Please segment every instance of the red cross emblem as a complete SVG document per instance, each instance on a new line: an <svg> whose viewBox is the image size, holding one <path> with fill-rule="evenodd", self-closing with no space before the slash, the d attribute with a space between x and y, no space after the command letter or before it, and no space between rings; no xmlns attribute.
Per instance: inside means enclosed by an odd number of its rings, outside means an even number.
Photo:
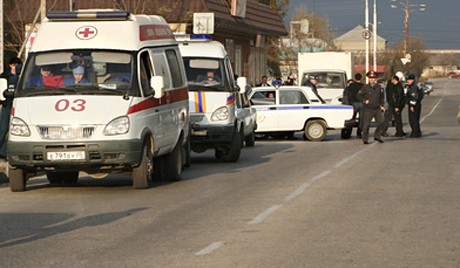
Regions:
<svg viewBox="0 0 460 268"><path fill-rule="evenodd" d="M84 26L79 28L78 28L75 33L75 34L78 39L85 40L89 40L93 38L97 35L97 29L91 26Z"/></svg>

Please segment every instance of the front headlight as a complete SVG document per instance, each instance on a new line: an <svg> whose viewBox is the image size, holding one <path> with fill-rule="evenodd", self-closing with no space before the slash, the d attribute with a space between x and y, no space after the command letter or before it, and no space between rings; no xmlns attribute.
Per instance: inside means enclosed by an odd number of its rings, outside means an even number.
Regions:
<svg viewBox="0 0 460 268"><path fill-rule="evenodd" d="M104 128L103 134L108 136L113 135L119 135L127 133L129 130L129 118L125 116L114 119Z"/></svg>
<svg viewBox="0 0 460 268"><path fill-rule="evenodd" d="M222 107L213 112L212 117L211 115L211 120L214 121L220 121L227 120L229 116L228 108L224 106L225 107Z"/></svg>
<svg viewBox="0 0 460 268"><path fill-rule="evenodd" d="M16 117L13 117L10 123L10 134L16 136L21 136L26 137L30 136L30 131L27 125L23 120Z"/></svg>

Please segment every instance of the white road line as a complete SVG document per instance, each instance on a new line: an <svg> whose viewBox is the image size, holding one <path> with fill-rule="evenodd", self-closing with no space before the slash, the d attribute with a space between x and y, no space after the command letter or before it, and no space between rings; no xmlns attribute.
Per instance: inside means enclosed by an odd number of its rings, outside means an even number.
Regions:
<svg viewBox="0 0 460 268"><path fill-rule="evenodd" d="M304 183L295 190L288 196L285 199L286 202L290 202L291 201L298 196L304 192L310 185L310 183Z"/></svg>
<svg viewBox="0 0 460 268"><path fill-rule="evenodd" d="M276 211L282 207L282 205L275 205L273 206L261 213L248 223L248 224L253 225L258 224L264 221L268 216L272 214Z"/></svg>
<svg viewBox="0 0 460 268"><path fill-rule="evenodd" d="M441 102L442 100L443 102L444 97L440 99L428 114L423 117L420 121L421 124L427 117L431 116L433 112L434 112Z"/></svg>
<svg viewBox="0 0 460 268"><path fill-rule="evenodd" d="M220 242L214 242L208 246L201 250L195 253L196 256L200 256L204 255L209 254L218 249L224 245L224 242L222 241L218 241Z"/></svg>
<svg viewBox="0 0 460 268"><path fill-rule="evenodd" d="M335 163L334 168L338 168L344 164L351 160L360 154L368 150L377 143L373 143L371 144L370 144L364 148L356 152L350 156L340 161L336 164Z"/></svg>
<svg viewBox="0 0 460 268"><path fill-rule="evenodd" d="M311 182L318 180L328 175L333 171L329 170L326 170L328 171L325 171L318 175L312 178Z"/></svg>

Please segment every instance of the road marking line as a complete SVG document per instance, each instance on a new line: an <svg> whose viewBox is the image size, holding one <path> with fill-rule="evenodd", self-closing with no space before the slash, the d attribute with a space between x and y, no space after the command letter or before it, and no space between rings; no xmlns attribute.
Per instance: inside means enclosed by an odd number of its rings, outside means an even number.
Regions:
<svg viewBox="0 0 460 268"><path fill-rule="evenodd" d="M328 175L333 171L329 170L326 170L328 171L325 171L318 175L312 178L311 182L312 180L312 182L320 179Z"/></svg>
<svg viewBox="0 0 460 268"><path fill-rule="evenodd" d="M442 97L436 104L428 114L423 117L420 121L421 124L427 117L431 116L437 107L438 107L441 102L442 100L443 102L444 97Z"/></svg>
<svg viewBox="0 0 460 268"><path fill-rule="evenodd" d="M261 213L248 223L248 224L253 225L258 224L264 221L268 216L272 214L276 211L282 207L282 205L275 205L273 206Z"/></svg>
<svg viewBox="0 0 460 268"><path fill-rule="evenodd" d="M218 249L224 245L224 242L222 241L218 241L220 242L214 242L208 246L198 252L195 253L196 256L200 256L204 255L209 254Z"/></svg>
<svg viewBox="0 0 460 268"><path fill-rule="evenodd" d="M309 183L304 183L295 190L288 196L285 199L286 202L290 202L291 201L298 196L304 192L311 184Z"/></svg>
<svg viewBox="0 0 460 268"><path fill-rule="evenodd" d="M344 164L351 160L360 154L368 150L377 143L373 143L371 144L370 144L364 148L356 152L350 156L340 161L336 164L335 163L334 168L338 168Z"/></svg>

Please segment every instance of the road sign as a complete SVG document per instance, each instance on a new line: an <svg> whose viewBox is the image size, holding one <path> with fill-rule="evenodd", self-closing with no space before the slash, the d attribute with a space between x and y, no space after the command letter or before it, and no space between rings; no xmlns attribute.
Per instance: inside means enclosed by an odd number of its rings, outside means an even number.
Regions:
<svg viewBox="0 0 460 268"><path fill-rule="evenodd" d="M214 32L214 13L194 13L193 28L193 33L196 34L213 34Z"/></svg>
<svg viewBox="0 0 460 268"><path fill-rule="evenodd" d="M401 61L404 65L410 62L410 59L406 58L401 58Z"/></svg>
<svg viewBox="0 0 460 268"><path fill-rule="evenodd" d="M370 31L368 30L364 30L366 31L363 31L362 35L364 39L368 40L369 38L370 40L371 35L372 35Z"/></svg>

